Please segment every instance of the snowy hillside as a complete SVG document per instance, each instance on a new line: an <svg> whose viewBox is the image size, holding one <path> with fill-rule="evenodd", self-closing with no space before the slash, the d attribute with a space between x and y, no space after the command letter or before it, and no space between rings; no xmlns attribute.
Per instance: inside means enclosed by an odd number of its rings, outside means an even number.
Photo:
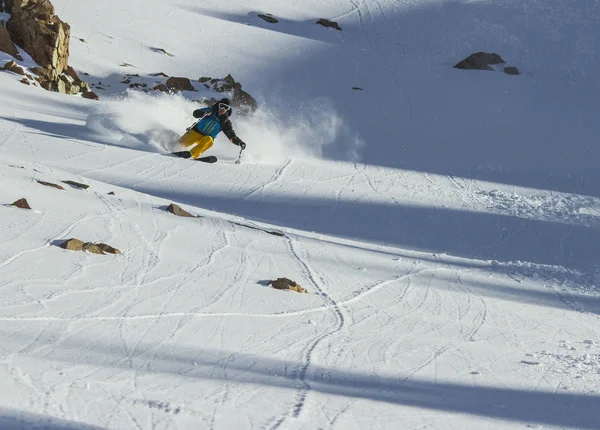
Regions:
<svg viewBox="0 0 600 430"><path fill-rule="evenodd" d="M600 428L600 133L596 124L600 95L600 2L548 0L293 1L53 0L57 15L72 26L69 64L100 94L99 102L19 84L20 75L0 71L0 429L435 429ZM242 154L221 135L209 152L220 160L213 165L164 155L190 124L201 97L222 97L201 84L200 77L225 78L229 73L258 101L259 110L251 116L232 114L233 127L248 146ZM478 51L496 52L522 74L455 69L455 63ZM130 89L127 80L153 84L162 74L191 78L196 90L170 94ZM103 255L60 248L70 238L113 246L121 253ZM268 282L284 276L297 282L308 294L274 289ZM166 209L173 202L194 216L177 217ZM341 31L315 24L320 17L337 22ZM11 205L25 197L31 210ZM0 52L0 67L13 58ZM276 24L259 18L270 13Z"/></svg>

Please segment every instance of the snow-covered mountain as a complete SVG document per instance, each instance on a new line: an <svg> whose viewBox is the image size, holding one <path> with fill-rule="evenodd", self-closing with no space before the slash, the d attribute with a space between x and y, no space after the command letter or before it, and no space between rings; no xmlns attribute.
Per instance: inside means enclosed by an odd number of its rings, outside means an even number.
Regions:
<svg viewBox="0 0 600 430"><path fill-rule="evenodd" d="M58 16L72 27L69 63L100 97L98 101L55 93L19 83L21 75L0 72L0 177L0 429L408 429L600 428L600 133L596 124L600 95L600 3L595 1L541 0L292 1L52 0ZM258 102L260 110L249 116L232 114L233 129L248 144L238 165L239 148L220 135L208 153L220 158L214 165L164 155L192 122L198 99L225 95L205 88L199 78L232 75ZM452 68L461 60L478 51L497 53L521 75ZM163 75L190 78L196 90L170 94L129 87L130 82L157 83ZM60 248L68 238L114 246L121 253L101 255ZM284 276L299 283L309 294L274 289L268 282ZM166 209L173 202L195 217L177 217ZM315 24L321 17L337 23L342 30ZM25 197L31 210L11 205ZM0 68L13 57L0 52ZM278 22L267 22L258 15L269 14Z"/></svg>

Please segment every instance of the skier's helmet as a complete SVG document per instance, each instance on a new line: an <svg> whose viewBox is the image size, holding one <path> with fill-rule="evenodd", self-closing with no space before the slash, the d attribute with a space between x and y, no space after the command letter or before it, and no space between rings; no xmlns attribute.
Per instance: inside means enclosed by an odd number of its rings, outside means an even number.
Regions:
<svg viewBox="0 0 600 430"><path fill-rule="evenodd" d="M217 102L217 106L219 110L219 113L222 114L226 115L228 117L230 116L232 112L230 100L228 98L224 98Z"/></svg>
<svg viewBox="0 0 600 430"><path fill-rule="evenodd" d="M222 98L218 103L219 108L229 111L231 108L231 103L229 99L227 98Z"/></svg>

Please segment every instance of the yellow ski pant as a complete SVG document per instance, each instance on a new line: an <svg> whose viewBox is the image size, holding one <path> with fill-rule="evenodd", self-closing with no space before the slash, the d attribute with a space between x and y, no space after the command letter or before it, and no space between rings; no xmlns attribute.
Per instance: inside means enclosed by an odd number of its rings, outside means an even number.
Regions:
<svg viewBox="0 0 600 430"><path fill-rule="evenodd" d="M178 143L186 148L192 145L196 145L190 151L193 158L198 158L200 155L213 146L214 139L210 136L206 136L191 129L184 134L184 135L180 137Z"/></svg>

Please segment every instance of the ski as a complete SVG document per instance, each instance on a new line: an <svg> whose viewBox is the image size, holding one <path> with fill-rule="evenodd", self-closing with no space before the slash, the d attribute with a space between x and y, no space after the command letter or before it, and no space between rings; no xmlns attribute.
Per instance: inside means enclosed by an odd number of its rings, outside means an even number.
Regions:
<svg viewBox="0 0 600 430"><path fill-rule="evenodd" d="M217 157L213 156L204 156L206 157L202 157L195 159L198 161L200 161L208 163L214 163L218 161Z"/></svg>
<svg viewBox="0 0 600 430"><path fill-rule="evenodd" d="M176 152L173 152L170 154L181 158L189 159L193 156L192 155L190 151L180 151ZM201 157L194 160L205 162L208 163L214 163L218 160L217 157L213 156L204 156L206 157Z"/></svg>
<svg viewBox="0 0 600 430"><path fill-rule="evenodd" d="M181 151L177 152L172 152L171 155L172 155L183 158L190 158L192 155L190 151Z"/></svg>

